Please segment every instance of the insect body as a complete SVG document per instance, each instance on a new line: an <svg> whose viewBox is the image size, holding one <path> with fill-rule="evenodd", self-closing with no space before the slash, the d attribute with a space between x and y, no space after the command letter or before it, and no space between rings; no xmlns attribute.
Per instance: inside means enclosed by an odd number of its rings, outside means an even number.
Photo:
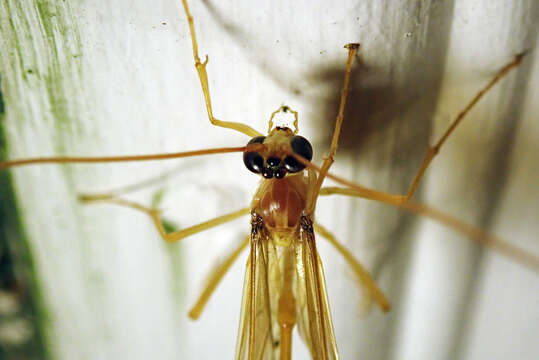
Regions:
<svg viewBox="0 0 539 360"><path fill-rule="evenodd" d="M302 152L295 150L289 136L296 136L295 131L282 129L270 129L270 134L262 141L258 137L262 135L248 125L218 120L213 115L206 69L206 59L199 60L192 21L185 1L185 8L190 24L196 68L200 78L209 119L212 124L229 128L258 139L246 147L227 148L197 151L167 156L143 156L82 159L73 157L67 158L31 159L19 162L1 163L0 167L45 162L96 162L153 159L230 152L244 152L244 161L250 170L261 174L264 178L251 206L196 226L171 233L166 232L161 222L159 211L115 196L103 197L102 200L141 210L151 217L163 238L169 241L176 241L197 232L247 214L251 213L250 258L245 279L244 294L237 353L239 357L252 358L278 356L285 358L290 355L291 341L290 333L294 327L298 328L313 357L324 358L335 356L336 352L321 267L312 231L313 227L321 234L329 235L319 224L312 224L317 195L339 194L364 197L388 202L392 204L404 203L405 196L389 196L376 191L370 191L349 182L344 184L345 188L320 188L331 163L327 162L318 168L319 174L292 154L296 153L309 160L309 151ZM49 260L57 255L56 248L49 243L37 249L39 254L51 254ZM208 296L203 296L190 314L194 319L199 315ZM53 300L67 297L56 287L50 293ZM518 65L520 60L516 59L499 77ZM335 153L338 135L331 144L330 155ZM83 237L81 241L84 245L99 243ZM129 300L127 295L121 299L122 311ZM121 253L125 246L118 245L118 251L112 252L107 248L107 253ZM389 305L383 298L379 302L382 308L387 309ZM204 343L213 342L215 338L204 336ZM376 287L368 291L376 299ZM103 241L108 246L119 243L115 241ZM197 117L185 116L190 121L201 120ZM427 213L425 209L410 207L421 213ZM58 256L59 260L71 259L71 256ZM83 251L84 260L93 256ZM104 265L109 272L113 261ZM71 294L71 287L66 286L65 293ZM99 200L88 195L84 200ZM217 64L216 58L212 58L212 66ZM190 129L189 124L186 120L185 129ZM342 123L343 112L338 117ZM117 317L118 311L112 311L113 315ZM151 338L145 332L144 339ZM117 272L124 269L118 265ZM109 324L103 319L102 324ZM57 110L63 107L52 107Z"/></svg>
<svg viewBox="0 0 539 360"><path fill-rule="evenodd" d="M304 166L281 149L289 147L309 160L312 158L312 148L306 139L294 135L290 129L277 127L266 138L256 137L248 143L263 143L265 147L261 154L254 152L245 152L244 159L246 166L254 172L261 173L263 178L251 204L251 250L245 280L242 311L236 359L272 359L279 355L282 360L291 358L292 331L297 321L300 333L315 359L334 359L338 357L331 319L322 267L315 244L312 215L305 211L307 203L311 198L316 185L316 175L311 169L303 171Z"/></svg>

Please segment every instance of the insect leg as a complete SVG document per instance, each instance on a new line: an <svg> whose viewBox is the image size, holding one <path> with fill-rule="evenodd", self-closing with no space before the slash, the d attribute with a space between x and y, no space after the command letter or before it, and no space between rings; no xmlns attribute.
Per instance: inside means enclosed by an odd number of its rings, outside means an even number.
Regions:
<svg viewBox="0 0 539 360"><path fill-rule="evenodd" d="M337 240L333 234L324 227L318 223L314 223L314 230L323 237L343 256L356 275L361 285L366 288L369 294L378 304L381 310L385 312L389 311L391 307L391 304L377 285L375 281L370 274L353 255L341 244Z"/></svg>
<svg viewBox="0 0 539 360"><path fill-rule="evenodd" d="M252 147L252 145L245 147L233 147L213 148L173 153L168 153L141 155L111 156L91 157L73 157L69 156L53 157L42 157L18 159L14 159L0 162L0 169L4 168L29 165L42 164L76 163L99 163L122 162L147 161L154 160L163 160L206 155L220 154L236 152L242 152Z"/></svg>
<svg viewBox="0 0 539 360"><path fill-rule="evenodd" d="M195 61L195 65L200 81L204 97L209 120L213 125L231 129L241 132L251 137L261 136L262 134L245 124L234 122L223 121L215 118L213 114L206 66L209 60L207 54L204 62L201 62L198 53L198 46L194 26L194 21L192 16L190 13L186 0L182 0L183 6L188 20L190 33L192 44L193 56Z"/></svg>
<svg viewBox="0 0 539 360"><path fill-rule="evenodd" d="M355 197L366 198L383 202L431 219L436 221L476 241L482 245L493 249L501 254L518 262L519 263L539 272L539 257L512 245L501 239L495 235L483 230L478 227L468 224L448 214L423 204L412 201L398 204L372 195L366 196L364 191L358 191L355 189L336 187L325 187L320 190L320 195L331 195L336 194ZM365 190L371 191L369 188Z"/></svg>
<svg viewBox="0 0 539 360"><path fill-rule="evenodd" d="M82 195L79 199L84 202L103 202L110 203L127 207L140 211L150 216L161 237L168 242L175 242L192 235L231 221L249 213L250 208L244 208L237 211L220 216L178 231L167 233L167 232L160 217L160 212L158 209L147 207L141 204L131 201L115 197L106 198L102 196L94 198Z"/></svg>
<svg viewBox="0 0 539 360"><path fill-rule="evenodd" d="M486 93L501 79L509 72L520 64L525 53L522 53L515 56L514 60L506 65L498 71L492 80L477 93L474 97L450 124L437 143L433 146L429 146L422 162L410 186L405 195L405 201L409 200L415 192L426 170L429 166L431 162L438 153L440 149L447 139L461 122L463 119L475 105L483 96Z"/></svg>
<svg viewBox="0 0 539 360"><path fill-rule="evenodd" d="M444 143L464 117L488 90L494 86L497 82L511 70L519 65L525 52L516 56L512 62L503 67L487 85L479 91L469 104L458 115L455 119L449 126L438 142L427 150L424 159L409 188L404 195L389 193L368 188L356 183L347 180L328 172L330 166L333 161L332 157L336 149L336 134L338 136L337 130L341 128L337 123L333 139L335 143L335 147L332 145L333 150L320 167L315 165L306 159L296 154L289 150L288 154L292 156L301 163L308 167L317 171L319 175L315 189L313 200L308 209L312 211L316 203L316 198L318 195L324 178L327 177L343 185L349 187L354 196L375 200L397 206L404 205L414 194L426 170ZM341 108L344 109L343 101L344 103L345 90L347 85L345 80L345 86L341 95Z"/></svg>
<svg viewBox="0 0 539 360"><path fill-rule="evenodd" d="M307 213L312 213L314 210L318 194L326 175L334 160L334 156L336 152L341 129L344 116L344 112L346 104L353 61L359 47L359 44L349 44L344 46L349 50L343 87L341 92L341 96L339 108L331 144L329 152L325 158L320 170L318 178L313 190L312 203L307 205Z"/></svg>
<svg viewBox="0 0 539 360"><path fill-rule="evenodd" d="M194 320L198 319L209 299L220 282L232 265L237 259L242 251L249 245L250 236L247 236L229 255L229 256L214 269L209 276L207 283L195 304L189 312L189 317Z"/></svg>

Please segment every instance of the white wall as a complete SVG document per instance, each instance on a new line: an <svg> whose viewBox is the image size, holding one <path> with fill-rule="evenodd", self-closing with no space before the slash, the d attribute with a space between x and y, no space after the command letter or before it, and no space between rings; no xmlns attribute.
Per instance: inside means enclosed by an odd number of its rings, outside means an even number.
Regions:
<svg viewBox="0 0 539 360"><path fill-rule="evenodd" d="M236 1L190 2L202 54L210 54L208 70L216 118L244 122L264 132L271 112L284 103L300 112L300 132L312 140L318 162L328 147L346 56L343 44L360 41L360 65L355 70L345 129L333 172L378 189L404 193L427 145L502 65L523 50L536 48L539 7L535 1L310 1ZM245 253L219 287L199 321L188 321L187 313L214 262L249 231L247 218L171 245L164 244L145 215L111 205L80 205L76 198L78 193L111 189L179 167L176 176L147 191L131 194L130 198L149 203L157 190L166 189L163 205L167 216L183 227L247 205L258 179L243 168L239 154L142 164L42 166L14 169L18 202L37 267L47 313L47 342L55 359L231 358L235 347ZM2 92L5 100L9 158L62 154L89 156L183 151L208 147L244 145L247 137L209 125L193 63L186 19L178 0L49 2L47 12L32 1L8 0L0 4ZM388 316L376 309L362 316L359 291L343 260L320 240L337 339L343 359L395 359L536 359L537 355L539 286L536 273L439 226L371 202L334 196L320 200L317 220L332 230L374 272L395 306ZM538 115L537 95L539 68L533 51L520 67L489 93L450 140L428 174L417 198L490 231L534 254L539 254L537 241ZM293 347L297 358L306 358L299 337Z"/></svg>

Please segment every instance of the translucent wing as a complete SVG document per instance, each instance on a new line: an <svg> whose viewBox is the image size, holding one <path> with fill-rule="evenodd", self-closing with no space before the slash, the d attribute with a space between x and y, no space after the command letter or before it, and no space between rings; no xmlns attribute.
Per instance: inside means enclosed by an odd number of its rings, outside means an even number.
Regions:
<svg viewBox="0 0 539 360"><path fill-rule="evenodd" d="M236 350L236 359L261 360L278 359L280 339L279 327L276 321L276 310L280 276L278 262L274 245L263 225L253 222L251 236L251 248L246 270L243 291L242 308Z"/></svg>
<svg viewBox="0 0 539 360"><path fill-rule="evenodd" d="M339 357L334 334L326 290L324 274L321 261L316 248L314 233L311 219L304 215L301 220L300 240L295 242L296 252L296 266L297 276L296 287L298 326L300 334L310 351L313 359L338 359Z"/></svg>

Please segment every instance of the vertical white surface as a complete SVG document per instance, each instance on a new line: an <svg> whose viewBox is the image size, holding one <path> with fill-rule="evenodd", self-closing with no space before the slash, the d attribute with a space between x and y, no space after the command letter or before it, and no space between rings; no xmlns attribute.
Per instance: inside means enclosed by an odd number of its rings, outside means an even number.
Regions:
<svg viewBox="0 0 539 360"><path fill-rule="evenodd" d="M404 193L430 140L434 138L497 69L510 60L514 54L536 45L538 6L534 1L347 1L236 1L190 2L201 54L210 56L208 68L215 117L244 123L265 132L269 114L284 102L300 113L300 133L312 140L317 162L327 150L346 61L345 43L361 42L359 66L355 70L345 128L333 172L381 190ZM48 339L55 359L231 358L234 351L245 259L243 255L221 284L198 322L189 321L186 315L214 261L249 231L246 218L171 245L164 244L145 215L111 205L81 205L75 200L79 192L106 190L141 180L179 166L176 176L149 190L129 196L149 204L157 189L166 189L162 209L181 228L248 205L258 179L244 168L239 154L143 164L40 166L14 170L20 208L38 268L49 318ZM23 79L14 54L3 51L1 69L10 158L57 154L82 155L142 154L241 145L249 141L244 135L209 126L193 61L186 19L179 1L82 1L72 4L51 1L70 25L66 32L56 31L55 42L80 43L80 52L59 47L62 57L64 122L57 121L46 80L50 69L47 46L38 41L49 36L37 16L33 1L27 0L15 21L33 23L22 51L26 68L37 68L39 76ZM359 291L343 260L320 240L338 345L343 359L535 358L539 356L537 320L538 275L489 251L485 252L462 236L375 203L339 197L322 198L317 217L373 271L395 306L388 316L376 309L362 317ZM485 98L448 143L429 172L422 199L469 222L480 225L538 255L537 236L537 145L537 60L533 51L519 68ZM295 358L306 358L305 347L297 337L294 344Z"/></svg>
<svg viewBox="0 0 539 360"><path fill-rule="evenodd" d="M537 275L495 255L486 255L479 247L432 223L427 223L422 228L415 255L406 313L407 320L402 330L402 346L399 354L402 359L439 359L468 358L473 359L534 358L539 347L534 340L526 340L528 331L537 317L537 310L523 304L536 303L539 286ZM523 227L521 218L535 202L523 199L538 199L535 187L515 185L526 181L537 166L537 157L521 156L534 150L527 137L534 133L533 126L528 124L534 116L525 109L525 98L537 91L531 76L537 71L537 61L533 53L520 68L490 92L477 108L473 110L442 152L429 173L425 201L493 232L533 253L537 253L537 238L534 226L529 222ZM514 54L533 47L536 42L538 9L535 2L475 2L457 1L451 29L451 39L443 85L438 105L437 132L476 92L488 73L504 65L503 54ZM512 193L511 199L520 199L507 206L506 193ZM486 288L487 284L499 276L495 287ZM508 297L514 300L512 305L501 300ZM537 336L537 329L529 333L532 338Z"/></svg>

